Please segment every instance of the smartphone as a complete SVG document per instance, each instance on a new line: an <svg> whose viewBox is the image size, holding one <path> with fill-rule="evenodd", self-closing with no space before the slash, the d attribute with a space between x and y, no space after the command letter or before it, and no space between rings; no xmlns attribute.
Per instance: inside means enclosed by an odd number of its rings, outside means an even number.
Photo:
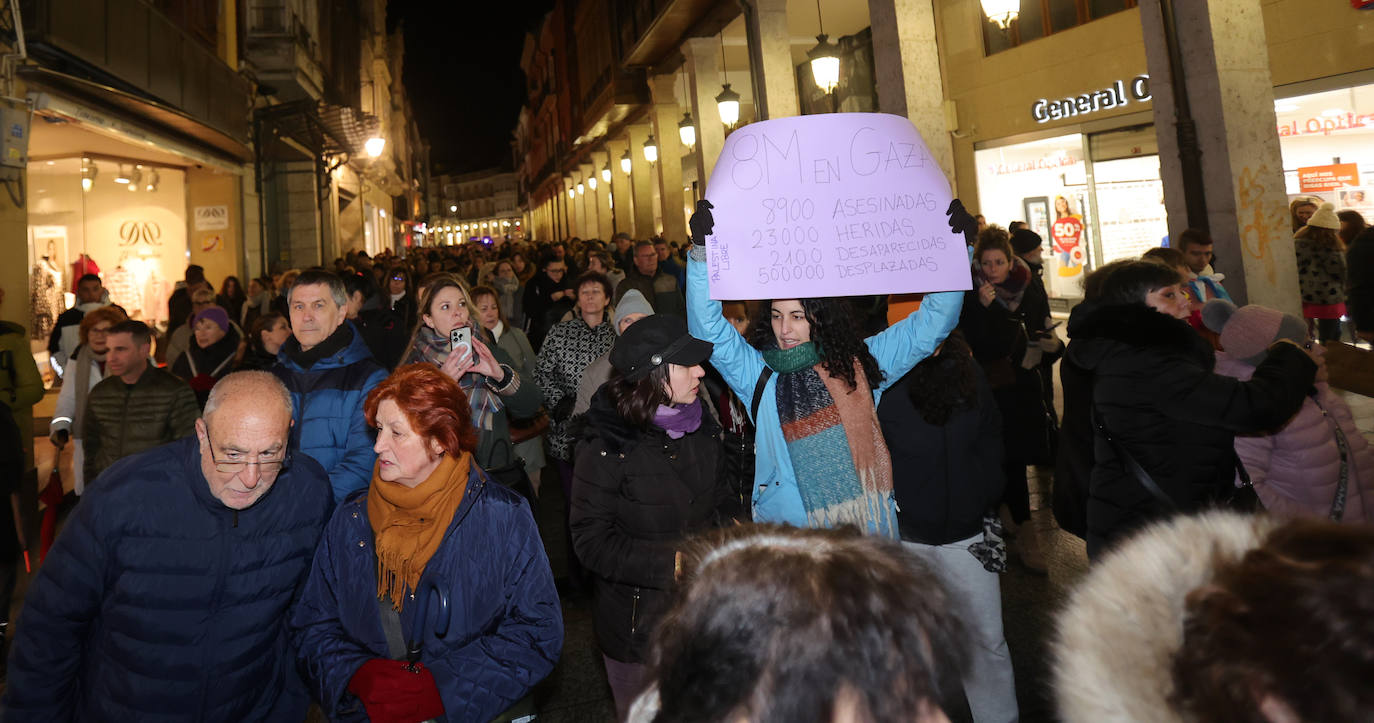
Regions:
<svg viewBox="0 0 1374 723"><path fill-rule="evenodd" d="M459 348L465 348L468 354L472 355L472 344L471 339L472 331L470 327L466 326L461 326L450 331L450 343L451 353L459 353Z"/></svg>

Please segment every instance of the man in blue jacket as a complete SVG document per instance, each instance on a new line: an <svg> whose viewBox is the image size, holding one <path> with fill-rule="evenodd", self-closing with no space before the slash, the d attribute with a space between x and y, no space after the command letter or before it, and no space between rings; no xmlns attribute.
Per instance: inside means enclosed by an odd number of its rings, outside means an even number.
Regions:
<svg viewBox="0 0 1374 723"><path fill-rule="evenodd" d="M295 405L293 439L295 449L314 458L328 471L336 503L369 485L376 457L373 436L364 419L363 404L367 395L386 375L386 371L373 357L365 341L347 318L347 293L340 277L320 269L303 272L288 290L288 307L293 336L284 343L271 370L288 387Z"/></svg>
<svg viewBox="0 0 1374 723"><path fill-rule="evenodd" d="M29 589L11 655L3 708L6 721L136 720L141 721L302 721L309 704L284 627L289 607L305 577L332 502L326 472L313 459L290 451L291 399L285 388L267 372L239 372L222 379L210 393L203 417L196 422L196 435L124 458L104 471L74 512Z"/></svg>

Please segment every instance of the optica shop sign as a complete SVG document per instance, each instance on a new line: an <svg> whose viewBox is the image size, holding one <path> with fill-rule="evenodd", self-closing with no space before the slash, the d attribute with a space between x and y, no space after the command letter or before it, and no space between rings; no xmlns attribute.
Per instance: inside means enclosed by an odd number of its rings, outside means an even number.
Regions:
<svg viewBox="0 0 1374 723"><path fill-rule="evenodd" d="M1374 130L1374 113L1366 114L1357 114L1350 111L1340 115L1333 116L1313 117L1281 123L1277 127L1279 136L1283 137L1303 135L1329 135L1334 132L1350 130Z"/></svg>
<svg viewBox="0 0 1374 723"><path fill-rule="evenodd" d="M1143 102L1151 100L1150 79L1148 74L1141 74L1129 80L1117 80L1106 88L1060 99L1038 99L1032 105L1032 116L1039 123L1085 115L1126 106L1133 102Z"/></svg>

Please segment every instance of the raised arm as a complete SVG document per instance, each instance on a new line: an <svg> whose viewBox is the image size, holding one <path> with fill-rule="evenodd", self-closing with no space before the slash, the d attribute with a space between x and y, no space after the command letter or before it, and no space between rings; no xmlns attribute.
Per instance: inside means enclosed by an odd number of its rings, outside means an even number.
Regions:
<svg viewBox="0 0 1374 723"><path fill-rule="evenodd" d="M958 323L965 293L960 291L926 294L918 310L897 324L867 339L866 343L886 376L876 392L880 394L903 376L920 361L930 355L945 339Z"/></svg>

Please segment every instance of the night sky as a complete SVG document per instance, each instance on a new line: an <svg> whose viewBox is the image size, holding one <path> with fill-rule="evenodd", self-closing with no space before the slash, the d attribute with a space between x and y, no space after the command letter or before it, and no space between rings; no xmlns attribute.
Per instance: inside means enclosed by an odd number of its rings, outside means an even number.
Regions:
<svg viewBox="0 0 1374 723"><path fill-rule="evenodd" d="M459 173L511 163L510 141L524 99L525 80L518 64L525 34L536 29L554 0L390 0L387 10L391 29L403 21L406 39L404 81L423 135L430 144L433 173Z"/></svg>

